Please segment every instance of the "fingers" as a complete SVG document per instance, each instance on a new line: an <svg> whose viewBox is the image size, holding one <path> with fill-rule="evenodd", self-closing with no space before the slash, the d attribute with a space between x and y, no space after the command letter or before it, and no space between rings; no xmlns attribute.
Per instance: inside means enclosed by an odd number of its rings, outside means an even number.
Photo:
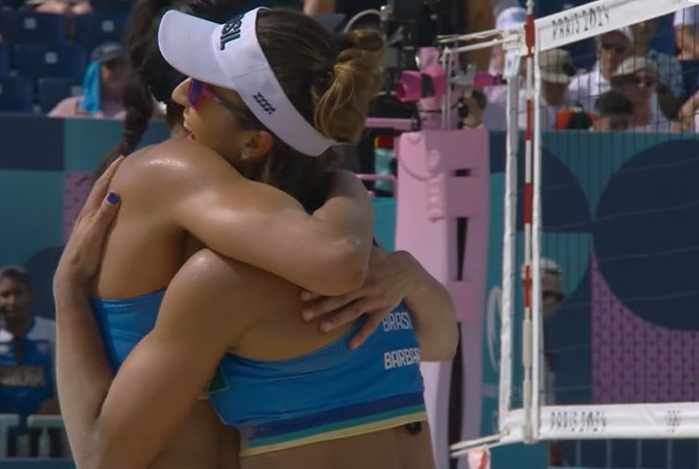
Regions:
<svg viewBox="0 0 699 469"><path fill-rule="evenodd" d="M338 310L321 321L321 330L327 332L352 322L367 312L379 310L383 311L386 307L381 297L364 297ZM378 319L383 319L383 315ZM390 312L392 308L387 309Z"/></svg>
<svg viewBox="0 0 699 469"><path fill-rule="evenodd" d="M321 297L321 295L313 292L307 291L302 291L301 294L301 300L305 302L307 302L315 300Z"/></svg>
<svg viewBox="0 0 699 469"><path fill-rule="evenodd" d="M362 345L366 340L376 329L384 318L391 310L381 311L370 314L368 320L361 328L351 339L349 343L350 350L353 350Z"/></svg>
<svg viewBox="0 0 699 469"><path fill-rule="evenodd" d="M340 309L329 316L322 321L320 327L323 332L327 332L352 322L361 316L366 311L360 307L359 302L355 302Z"/></svg>
<svg viewBox="0 0 699 469"><path fill-rule="evenodd" d="M81 212L82 217L83 212L88 213L97 211L100 206L107 195L109 186L118 168L124 160L124 156L120 156L113 162L94 184L90 193Z"/></svg>
<svg viewBox="0 0 699 469"><path fill-rule="evenodd" d="M104 199L95 217L95 222L106 230L111 224L116 216L120 202L120 196L116 193L110 192Z"/></svg>
<svg viewBox="0 0 699 469"><path fill-rule="evenodd" d="M362 290L361 289L344 295L333 297L323 297L312 304L305 306L302 312L303 319L309 322L319 317L339 309L355 301L355 300L363 295Z"/></svg>
<svg viewBox="0 0 699 469"><path fill-rule="evenodd" d="M84 232L83 243L96 243L100 246L104 241L108 231L116 216L120 202L120 198L118 194L110 192L103 200L96 213L91 217L89 223L85 225Z"/></svg>

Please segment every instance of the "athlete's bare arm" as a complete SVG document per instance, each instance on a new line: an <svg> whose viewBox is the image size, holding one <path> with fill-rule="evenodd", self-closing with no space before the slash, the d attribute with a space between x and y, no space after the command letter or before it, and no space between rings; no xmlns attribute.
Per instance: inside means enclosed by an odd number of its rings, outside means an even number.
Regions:
<svg viewBox="0 0 699 469"><path fill-rule="evenodd" d="M214 251L273 273L307 289L325 294L342 294L357 288L363 283L371 247L372 225L371 204L363 184L347 172L338 174L329 200L312 216L306 213L296 200L276 188L244 178L228 163L212 151L195 143L180 139L174 145L160 146L159 153L171 151L178 156L144 158L140 161L128 157L114 181L116 187L125 195L124 204L129 203L128 197L133 197L165 223L181 227ZM139 171L138 178L130 177L129 171Z"/></svg>
<svg viewBox="0 0 699 469"><path fill-rule="evenodd" d="M165 295L154 330L135 347L115 376L109 366L87 298L87 292L72 282L58 283L56 291L58 339L58 389L69 439L77 465L82 469L147 469L183 424L225 353L235 346L237 340L256 318L258 313L276 301L264 285L270 274L233 261L228 261L207 249L192 256L174 278ZM231 290L235 290L235 311L231 311Z"/></svg>
<svg viewBox="0 0 699 469"><path fill-rule="evenodd" d="M307 302L303 312L304 317L308 322L320 318L322 330L330 331L354 321L366 313L369 318L362 327L352 338L350 344L353 348L359 346L400 302L404 301L412 314L423 361L442 361L452 359L457 347L458 337L454 307L449 293L446 288L426 271L422 266L410 253L403 251L389 253L376 247L372 251L369 270L365 283L361 288L345 295L330 297L320 297L304 291L303 297Z"/></svg>

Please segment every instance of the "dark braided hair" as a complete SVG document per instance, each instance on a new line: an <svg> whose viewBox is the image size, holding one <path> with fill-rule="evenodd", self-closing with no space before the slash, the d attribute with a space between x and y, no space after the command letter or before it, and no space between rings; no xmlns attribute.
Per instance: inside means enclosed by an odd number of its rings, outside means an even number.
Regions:
<svg viewBox="0 0 699 469"><path fill-rule="evenodd" d="M148 127L155 110L154 99L165 104L167 124L172 127L182 123L182 107L171 100L171 94L174 89L185 77L170 66L160 54L157 41L157 33L161 17L167 10L172 9L221 23L226 22L237 10L240 2L235 0L136 0L130 14L126 37L126 45L128 57L129 77L125 89L123 102L126 113L121 142L112 150L99 169L99 175L120 155L128 155L135 150Z"/></svg>

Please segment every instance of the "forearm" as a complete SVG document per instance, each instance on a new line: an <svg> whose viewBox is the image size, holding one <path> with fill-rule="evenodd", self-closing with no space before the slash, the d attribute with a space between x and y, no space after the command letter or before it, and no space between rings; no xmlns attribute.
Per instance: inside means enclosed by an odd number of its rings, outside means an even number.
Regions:
<svg viewBox="0 0 699 469"><path fill-rule="evenodd" d="M446 288L426 271L410 253L400 253L407 272L410 276L410 290L404 301L412 314L417 337L419 342L423 361L441 361L450 360L454 356L458 341L458 335L454 307L450 296Z"/></svg>
<svg viewBox="0 0 699 469"><path fill-rule="evenodd" d="M87 292L59 280L54 287L54 293L56 304L57 348L57 386L61 411L65 424L72 450L79 467L90 467L86 463L90 458L96 436L94 430L101 408L114 376L107 359L97 325L89 303Z"/></svg>
<svg viewBox="0 0 699 469"><path fill-rule="evenodd" d="M334 187L325 205L311 216L290 196L268 185L246 181L224 188L195 191L192 196L184 197L176 211L176 223L199 239L209 248L227 257L238 260L279 276L308 290L325 295L339 295L359 288L364 280L371 244L371 206L364 186L352 176L344 175Z"/></svg>

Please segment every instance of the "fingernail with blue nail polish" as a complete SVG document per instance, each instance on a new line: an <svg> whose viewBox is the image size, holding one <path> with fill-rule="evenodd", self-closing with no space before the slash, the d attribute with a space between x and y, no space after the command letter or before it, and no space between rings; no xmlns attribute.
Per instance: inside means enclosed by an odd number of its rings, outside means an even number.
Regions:
<svg viewBox="0 0 699 469"><path fill-rule="evenodd" d="M120 201L120 197L117 193L111 192L110 192L107 197L107 200L109 204L115 205L119 203Z"/></svg>

